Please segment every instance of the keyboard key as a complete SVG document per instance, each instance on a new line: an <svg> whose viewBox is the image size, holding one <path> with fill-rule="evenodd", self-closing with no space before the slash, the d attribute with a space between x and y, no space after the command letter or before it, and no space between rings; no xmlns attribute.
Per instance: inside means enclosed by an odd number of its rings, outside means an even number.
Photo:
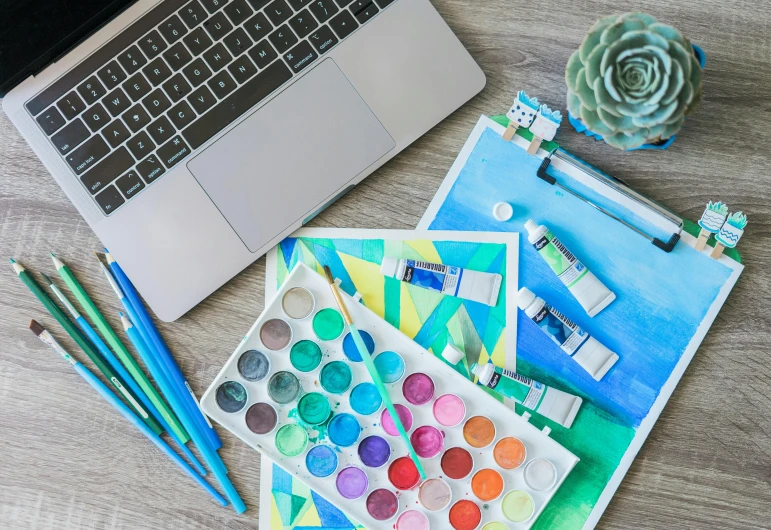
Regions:
<svg viewBox="0 0 771 530"><path fill-rule="evenodd" d="M167 44L156 30L153 30L141 39L137 43L148 59L152 60L154 58L167 48Z"/></svg>
<svg viewBox="0 0 771 530"><path fill-rule="evenodd" d="M234 26L238 26L248 18L253 12L253 11L244 0L234 0L225 7L223 11L228 17Z"/></svg>
<svg viewBox="0 0 771 530"><path fill-rule="evenodd" d="M179 11L178 14L189 28L192 29L201 22L206 19L208 15L201 5L197 1L193 0Z"/></svg>
<svg viewBox="0 0 771 530"><path fill-rule="evenodd" d="M195 119L195 114L186 101L182 101L176 105L168 112L168 116L177 129L181 130Z"/></svg>
<svg viewBox="0 0 771 530"><path fill-rule="evenodd" d="M303 41L283 56L284 58L295 73L298 73L314 61L319 56L307 41Z"/></svg>
<svg viewBox="0 0 771 530"><path fill-rule="evenodd" d="M101 136L97 135L92 137L79 147L70 153L66 158L67 162L77 175L81 174L99 161L109 153L110 149L108 145Z"/></svg>
<svg viewBox="0 0 771 530"><path fill-rule="evenodd" d="M272 26L263 13L258 13L247 22L244 27L254 41L256 42L266 37L273 27Z"/></svg>
<svg viewBox="0 0 771 530"><path fill-rule="evenodd" d="M335 0L338 5L342 8L346 7L349 4L354 0Z"/></svg>
<svg viewBox="0 0 771 530"><path fill-rule="evenodd" d="M252 41L243 29L239 27L223 39L223 42L231 54L236 57L246 51L252 45Z"/></svg>
<svg viewBox="0 0 771 530"><path fill-rule="evenodd" d="M120 190L126 198L130 199L145 187L144 183L137 172L132 170L127 173L116 180L115 184Z"/></svg>
<svg viewBox="0 0 771 530"><path fill-rule="evenodd" d="M196 120L183 131L182 135L191 147L196 149L282 85L292 77L291 71L283 61L275 61L264 70L253 77L212 109Z"/></svg>
<svg viewBox="0 0 771 530"><path fill-rule="evenodd" d="M277 56L276 52L269 43L267 38L252 48L248 53L249 55L258 67L258 68L263 69L274 60Z"/></svg>
<svg viewBox="0 0 771 530"><path fill-rule="evenodd" d="M202 83L212 75L211 71L201 58L197 58L193 62L183 69L183 73L193 87L196 87Z"/></svg>
<svg viewBox="0 0 771 530"><path fill-rule="evenodd" d="M325 25L320 28L316 31L312 33L309 39L310 42L314 47L320 56L321 55L333 47L339 42L330 28Z"/></svg>
<svg viewBox="0 0 771 530"><path fill-rule="evenodd" d="M382 9L391 4L395 0L376 0L378 6Z"/></svg>
<svg viewBox="0 0 771 530"><path fill-rule="evenodd" d="M265 8L265 13L274 25L278 25L287 20L292 15L292 11L284 0L275 0Z"/></svg>
<svg viewBox="0 0 771 530"><path fill-rule="evenodd" d="M209 13L213 13L222 7L227 3L227 0L200 0L204 6L209 12Z"/></svg>
<svg viewBox="0 0 771 530"><path fill-rule="evenodd" d="M318 21L322 23L326 21L339 11L338 9L332 0L316 0L311 2L309 8Z"/></svg>
<svg viewBox="0 0 771 530"><path fill-rule="evenodd" d="M127 128L120 119L116 119L102 130L102 134L113 149L122 143L129 137L129 132Z"/></svg>
<svg viewBox="0 0 771 530"><path fill-rule="evenodd" d="M141 129L151 121L150 116L141 104L137 103L123 114L122 118L128 125L131 130L135 133Z"/></svg>
<svg viewBox="0 0 771 530"><path fill-rule="evenodd" d="M203 54L203 57L210 67L212 71L216 72L232 61L232 57L225 47L222 43L217 43Z"/></svg>
<svg viewBox="0 0 771 530"><path fill-rule="evenodd" d="M143 101L144 106L148 109L150 113L153 117L157 117L168 109L171 105L170 101L163 91L159 88L149 94Z"/></svg>
<svg viewBox="0 0 771 530"><path fill-rule="evenodd" d="M252 8L256 11L258 11L268 4L270 0L248 0L248 1Z"/></svg>
<svg viewBox="0 0 771 530"><path fill-rule="evenodd" d="M171 124L166 116L162 116L151 124L148 128L148 132L156 143L159 144L164 142L174 135L175 130L172 124Z"/></svg>
<svg viewBox="0 0 771 530"><path fill-rule="evenodd" d="M187 27L182 22L178 16L173 15L161 24L158 29L169 44L173 44L188 32Z"/></svg>
<svg viewBox="0 0 771 530"><path fill-rule="evenodd" d="M111 61L97 72L97 74L105 86L108 91L116 87L121 82L126 79L127 75L118 64L115 60Z"/></svg>
<svg viewBox="0 0 771 530"><path fill-rule="evenodd" d="M222 99L236 88L236 84L226 70L223 70L207 82L209 86L216 96L220 99Z"/></svg>
<svg viewBox="0 0 771 530"><path fill-rule="evenodd" d="M150 85L141 73L136 73L125 82L122 87L132 100L135 102L145 96L152 88Z"/></svg>
<svg viewBox="0 0 771 530"><path fill-rule="evenodd" d="M130 103L129 99L125 94L122 89L118 88L109 94L102 100L105 106L112 116L116 117L129 107Z"/></svg>
<svg viewBox="0 0 771 530"><path fill-rule="evenodd" d="M199 55L214 43L209 36L201 28L197 28L184 38L184 42L194 55Z"/></svg>
<svg viewBox="0 0 771 530"><path fill-rule="evenodd" d="M370 3L370 4L361 10L356 13L355 16L359 24L363 24L376 15L379 11L378 7L374 3Z"/></svg>
<svg viewBox="0 0 771 530"><path fill-rule="evenodd" d="M51 141L58 149L60 154L64 155L76 147L88 138L91 134L81 119L76 119L51 137Z"/></svg>
<svg viewBox="0 0 771 530"><path fill-rule="evenodd" d="M125 147L121 147L107 156L103 160L85 174L81 176L81 180L92 194L94 194L101 190L130 168L135 163L133 158Z"/></svg>
<svg viewBox="0 0 771 530"><path fill-rule="evenodd" d="M257 69L249 58L245 54L236 60L228 66L228 69L238 83L242 84L252 76L257 73Z"/></svg>
<svg viewBox="0 0 771 530"><path fill-rule="evenodd" d="M156 155L151 155L136 166L137 170L144 180L149 183L155 180L165 172L165 169Z"/></svg>
<svg viewBox="0 0 771 530"><path fill-rule="evenodd" d="M85 101L88 106L94 103L106 94L106 90L102 84L97 78L96 76L91 76L77 87L77 89L81 96Z"/></svg>
<svg viewBox="0 0 771 530"><path fill-rule="evenodd" d="M298 42L298 39L285 23L281 26L269 36L269 39L278 52L279 53L284 53Z"/></svg>
<svg viewBox="0 0 771 530"><path fill-rule="evenodd" d="M154 151L155 145L146 132L142 131L131 138L127 141L126 145L136 159L140 159Z"/></svg>
<svg viewBox="0 0 771 530"><path fill-rule="evenodd" d="M136 72L147 63L147 60L136 45L131 45L127 50L120 54L117 58L120 63L129 75L130 75Z"/></svg>
<svg viewBox="0 0 771 530"><path fill-rule="evenodd" d="M334 30L340 40L344 39L354 31L358 26L358 24L350 12L345 10L331 19L329 23L330 27Z"/></svg>
<svg viewBox="0 0 771 530"><path fill-rule="evenodd" d="M214 41L220 40L223 37L233 29L232 25L221 11L211 17L203 23L203 26Z"/></svg>
<svg viewBox="0 0 771 530"><path fill-rule="evenodd" d="M97 103L85 112L82 117L93 133L99 130L109 122L111 118L107 111L104 108L101 103Z"/></svg>
<svg viewBox="0 0 771 530"><path fill-rule="evenodd" d="M155 86L157 86L170 77L171 71L162 58L159 57L146 66L142 71L149 81Z"/></svg>
<svg viewBox="0 0 771 530"><path fill-rule="evenodd" d="M214 105L217 100L205 84L192 93L187 99L198 114L202 114Z"/></svg>
<svg viewBox="0 0 771 530"><path fill-rule="evenodd" d="M373 0L354 0L350 5L349 10L355 15L371 4Z"/></svg>
<svg viewBox="0 0 771 530"><path fill-rule="evenodd" d="M184 141L181 136L177 135L167 143L159 148L156 153L158 157L167 168L169 169L175 165L191 153L190 149Z"/></svg>
<svg viewBox="0 0 771 530"><path fill-rule="evenodd" d="M298 11L310 3L311 3L311 0L289 0L289 3L295 11Z"/></svg>
<svg viewBox="0 0 771 530"><path fill-rule="evenodd" d="M67 120L71 120L84 110L86 106L82 99L78 95L74 90L61 99L56 105Z"/></svg>
<svg viewBox="0 0 771 530"><path fill-rule="evenodd" d="M94 198L103 210L106 215L110 214L125 202L125 200L115 186L110 186Z"/></svg>
<svg viewBox="0 0 771 530"><path fill-rule="evenodd" d="M177 73L162 85L164 90L171 100L172 102L176 102L188 94L189 94L192 88L188 82L181 73Z"/></svg>
<svg viewBox="0 0 771 530"><path fill-rule="evenodd" d="M162 55L172 70L173 71L177 71L192 60L192 56L185 46L179 41Z"/></svg>
<svg viewBox="0 0 771 530"><path fill-rule="evenodd" d="M57 108L52 107L36 118L36 120L46 134L51 135L63 126L67 122Z"/></svg>
<svg viewBox="0 0 771 530"><path fill-rule="evenodd" d="M309 34L314 29L318 27L318 24L306 8L289 19L289 24L299 38L303 38Z"/></svg>

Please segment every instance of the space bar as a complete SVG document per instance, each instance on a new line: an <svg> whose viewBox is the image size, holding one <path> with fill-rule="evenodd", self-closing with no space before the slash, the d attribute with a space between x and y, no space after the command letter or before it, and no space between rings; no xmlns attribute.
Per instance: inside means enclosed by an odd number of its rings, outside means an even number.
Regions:
<svg viewBox="0 0 771 530"><path fill-rule="evenodd" d="M255 77L250 80L183 131L182 134L192 149L196 149L212 137L282 85L292 77L291 71L283 61L277 60Z"/></svg>

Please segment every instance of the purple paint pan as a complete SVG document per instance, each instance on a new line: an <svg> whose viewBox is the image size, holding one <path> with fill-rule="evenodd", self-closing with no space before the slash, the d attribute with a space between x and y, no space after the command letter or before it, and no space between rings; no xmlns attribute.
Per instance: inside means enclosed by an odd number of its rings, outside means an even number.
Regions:
<svg viewBox="0 0 771 530"><path fill-rule="evenodd" d="M406 378L401 389L406 400L413 405L422 405L427 403L433 399L435 392L435 385L431 377L423 373L413 373Z"/></svg>

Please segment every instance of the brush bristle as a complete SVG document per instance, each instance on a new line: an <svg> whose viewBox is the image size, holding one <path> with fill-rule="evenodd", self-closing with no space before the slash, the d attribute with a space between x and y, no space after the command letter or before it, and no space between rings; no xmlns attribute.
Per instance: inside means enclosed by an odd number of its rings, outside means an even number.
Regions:
<svg viewBox="0 0 771 530"><path fill-rule="evenodd" d="M325 265L323 268L327 279L330 284L334 284L334 279L332 275L331 268L330 270L329 266Z"/></svg>
<svg viewBox="0 0 771 530"><path fill-rule="evenodd" d="M45 328L39 323L36 320L32 319L29 325L29 329L37 336L40 336L45 330Z"/></svg>

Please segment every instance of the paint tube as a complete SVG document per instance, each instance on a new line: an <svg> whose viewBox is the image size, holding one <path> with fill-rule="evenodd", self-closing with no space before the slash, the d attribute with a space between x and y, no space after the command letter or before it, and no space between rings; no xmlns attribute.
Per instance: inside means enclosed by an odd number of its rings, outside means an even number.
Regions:
<svg viewBox="0 0 771 530"><path fill-rule="evenodd" d="M482 303L491 306L496 306L503 277L499 274L468 270L458 267L408 259L400 259L389 257L384 257L381 266L381 274L420 287L453 296Z"/></svg>
<svg viewBox="0 0 771 530"><path fill-rule="evenodd" d="M471 367L472 373L478 376L478 383L493 390L504 397L512 398L526 408L554 421L567 428L571 427L583 400L581 398L556 389L490 363L483 366L474 363Z"/></svg>
<svg viewBox="0 0 771 530"><path fill-rule="evenodd" d="M615 299L615 295L564 246L545 225L537 225L532 219L525 222L525 227L528 232L528 240L590 316L593 317L605 308Z"/></svg>
<svg viewBox="0 0 771 530"><path fill-rule="evenodd" d="M600 343L559 311L549 305L542 299L535 296L529 289L522 287L519 292L518 307L534 322L566 353L582 366L598 382L618 360L619 356Z"/></svg>

